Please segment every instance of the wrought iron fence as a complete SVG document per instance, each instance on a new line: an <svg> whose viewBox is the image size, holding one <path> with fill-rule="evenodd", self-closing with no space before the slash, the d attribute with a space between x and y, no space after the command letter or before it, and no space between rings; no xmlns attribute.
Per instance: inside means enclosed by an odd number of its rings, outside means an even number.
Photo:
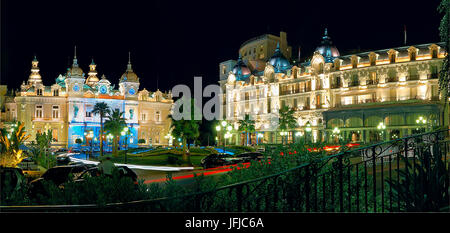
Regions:
<svg viewBox="0 0 450 233"><path fill-rule="evenodd" d="M112 204L104 206L88 205L66 206L15 207L2 208L0 211L110 211L207 212L364 212L440 211L448 211L449 197L449 166L448 155L450 147L448 129L434 132L420 134L338 153L313 160L275 174L214 189L181 196ZM407 199L416 197L420 201ZM432 204L427 205L426 201Z"/></svg>

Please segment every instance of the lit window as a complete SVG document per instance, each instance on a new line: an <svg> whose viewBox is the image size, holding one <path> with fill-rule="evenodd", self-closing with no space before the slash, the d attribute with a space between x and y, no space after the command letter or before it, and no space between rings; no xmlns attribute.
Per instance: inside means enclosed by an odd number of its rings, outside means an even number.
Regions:
<svg viewBox="0 0 450 233"><path fill-rule="evenodd" d="M42 89L37 89L37 94L38 96L42 96Z"/></svg>
<svg viewBox="0 0 450 233"><path fill-rule="evenodd" d="M59 106L55 105L52 107L52 118L59 118Z"/></svg>
<svg viewBox="0 0 450 233"><path fill-rule="evenodd" d="M43 116L43 106L41 105L36 105L35 110L35 117L38 118L42 118Z"/></svg>

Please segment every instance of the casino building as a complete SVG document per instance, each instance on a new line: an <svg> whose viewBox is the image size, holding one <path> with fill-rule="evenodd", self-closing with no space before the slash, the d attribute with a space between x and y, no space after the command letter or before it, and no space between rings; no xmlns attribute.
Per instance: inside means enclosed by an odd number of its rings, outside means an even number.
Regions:
<svg viewBox="0 0 450 233"><path fill-rule="evenodd" d="M37 132L46 132L50 129L54 141L53 145L70 148L77 145L75 139L81 139L85 145L99 145L100 116L91 113L97 102L105 102L112 109L118 109L123 112L130 134L121 137L119 145L135 147L139 145L167 145L169 140L165 137L169 132L170 122L167 118L171 110L173 102L170 91L166 94L159 90L152 92L145 89L139 91L139 78L133 70L130 58L125 71L119 80L118 89L103 75L99 78L96 70L97 66L92 59L87 76L77 62L76 49L72 66L68 68L66 73L58 76L52 86L44 86L39 70L39 62L35 56L32 62L31 73L27 81L23 82L15 96L5 99L5 111L2 117L3 124L7 126L11 122L17 121L24 122L26 131L31 135L29 141L34 141Z"/></svg>
<svg viewBox="0 0 450 233"><path fill-rule="evenodd" d="M325 29L321 44L315 50L310 59L301 63L295 63L284 55L290 47L277 45L272 56L262 60L265 66L254 69L240 53L237 61L229 60L219 64L220 78L219 82L223 92L222 105L223 116L236 126L246 113L254 117L256 130L252 137L252 142L281 143L281 138L277 123L279 118L278 111L283 106L288 106L294 109L298 127L287 132L289 141L301 140L305 136L315 141L331 142L339 138L355 142L370 142L393 139L415 133L415 132L448 124L448 112L444 112L444 106L438 90L438 78L443 59L448 52L443 49L444 43L433 43L398 47L354 54L341 55ZM241 144L246 140L237 131L232 138L232 143Z"/></svg>

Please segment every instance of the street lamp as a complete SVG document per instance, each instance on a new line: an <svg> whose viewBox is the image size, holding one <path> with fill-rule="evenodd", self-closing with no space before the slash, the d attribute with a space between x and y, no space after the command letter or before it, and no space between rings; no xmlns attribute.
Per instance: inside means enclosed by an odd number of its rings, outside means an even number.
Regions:
<svg viewBox="0 0 450 233"><path fill-rule="evenodd" d="M224 137L223 135L224 139L223 150L225 154L226 139L231 138L232 136L231 132L233 128L231 124L230 126L226 121L223 121L220 123L221 124L216 126L216 131L219 132L223 129L221 128L225 129L223 131Z"/></svg>
<svg viewBox="0 0 450 233"><path fill-rule="evenodd" d="M111 145L112 148L112 144L113 136L112 134L108 134L106 137L107 139L107 143L108 141Z"/></svg>
<svg viewBox="0 0 450 233"><path fill-rule="evenodd" d="M260 141L262 137L263 139L264 135L263 133L258 133L257 136L257 146L259 143L259 139Z"/></svg>
<svg viewBox="0 0 450 233"><path fill-rule="evenodd" d="M94 136L92 129L91 131L88 132L90 133L85 132L84 134L86 138L87 143L89 141L90 151L90 152L86 154L86 156L87 158L89 153L89 159L92 152L92 139ZM88 138L89 140L87 140Z"/></svg>
<svg viewBox="0 0 450 233"><path fill-rule="evenodd" d="M421 116L416 120L417 125L418 123L419 125L423 131L424 133L426 130L426 126L427 120L425 119Z"/></svg>
<svg viewBox="0 0 450 233"><path fill-rule="evenodd" d="M335 127L333 130L332 134L335 138L336 135L338 139L339 140L340 135L339 137L340 131L338 127Z"/></svg>
<svg viewBox="0 0 450 233"><path fill-rule="evenodd" d="M384 141L384 131L386 127L383 122L380 122L378 126L377 125L377 129L381 131L380 136L381 134Z"/></svg>
<svg viewBox="0 0 450 233"><path fill-rule="evenodd" d="M172 146L173 141L173 137L169 132L165 137L167 140L168 138L168 145L171 146Z"/></svg>
<svg viewBox="0 0 450 233"><path fill-rule="evenodd" d="M126 126L121 133L122 136L125 136L125 165L127 162L127 157L128 147L127 143L128 139L128 135L130 134L129 128Z"/></svg>
<svg viewBox="0 0 450 233"><path fill-rule="evenodd" d="M310 133L312 130L311 125L309 121L306 123L306 125L305 132L306 130L305 137L305 144L306 142L306 138L309 132Z"/></svg>

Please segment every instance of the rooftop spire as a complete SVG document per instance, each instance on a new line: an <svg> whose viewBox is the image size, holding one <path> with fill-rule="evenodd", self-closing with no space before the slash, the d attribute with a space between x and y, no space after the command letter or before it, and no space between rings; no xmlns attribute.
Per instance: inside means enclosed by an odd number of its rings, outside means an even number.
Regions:
<svg viewBox="0 0 450 233"><path fill-rule="evenodd" d="M129 50L129 59L127 67L127 71L132 71L131 60L131 53Z"/></svg>
<svg viewBox="0 0 450 233"><path fill-rule="evenodd" d="M71 66L75 67L78 67L77 59L76 54L76 46L75 44L74 54L73 65Z"/></svg>

